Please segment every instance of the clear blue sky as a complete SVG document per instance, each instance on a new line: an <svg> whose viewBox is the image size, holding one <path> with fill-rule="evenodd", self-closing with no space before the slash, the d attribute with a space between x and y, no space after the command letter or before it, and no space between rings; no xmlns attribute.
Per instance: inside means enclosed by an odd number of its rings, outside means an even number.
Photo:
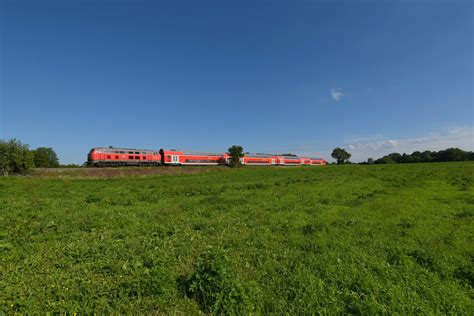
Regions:
<svg viewBox="0 0 474 316"><path fill-rule="evenodd" d="M62 163L82 163L91 147L110 145L143 148L178 148L190 150L225 151L231 144L241 144L247 151L270 152L286 152L330 158L330 151L337 146L348 148L356 161L394 151L402 152L455 146L473 150L473 1L372 1L34 1L0 1L1 58L0 69L0 139L17 138L33 147L46 146L56 149Z"/></svg>

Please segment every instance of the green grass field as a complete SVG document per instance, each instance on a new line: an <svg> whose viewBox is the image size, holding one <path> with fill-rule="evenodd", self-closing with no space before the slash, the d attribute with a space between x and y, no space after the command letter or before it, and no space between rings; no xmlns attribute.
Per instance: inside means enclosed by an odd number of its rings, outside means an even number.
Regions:
<svg viewBox="0 0 474 316"><path fill-rule="evenodd" d="M91 179L68 177L13 177L0 179L0 313L24 312L137 313L276 313L299 314L330 313L445 313L474 314L474 163L433 163L404 165L302 167L298 168L255 168L229 169L197 174L180 174Z"/></svg>

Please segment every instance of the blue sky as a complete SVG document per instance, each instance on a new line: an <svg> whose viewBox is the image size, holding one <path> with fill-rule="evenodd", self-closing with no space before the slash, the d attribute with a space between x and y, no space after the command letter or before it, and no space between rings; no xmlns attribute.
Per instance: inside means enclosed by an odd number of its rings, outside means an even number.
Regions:
<svg viewBox="0 0 474 316"><path fill-rule="evenodd" d="M474 114L473 91L473 5L471 1L107 1L0 1L1 60L0 65L0 139L17 138L33 147L46 146L56 149L62 163L82 163L91 147L110 145L143 148L174 148L205 151L225 151L230 145L237 144L252 152L286 152L330 158L330 153L335 146L346 147L358 161L392 152L442 149L453 146L474 150L473 129Z"/></svg>

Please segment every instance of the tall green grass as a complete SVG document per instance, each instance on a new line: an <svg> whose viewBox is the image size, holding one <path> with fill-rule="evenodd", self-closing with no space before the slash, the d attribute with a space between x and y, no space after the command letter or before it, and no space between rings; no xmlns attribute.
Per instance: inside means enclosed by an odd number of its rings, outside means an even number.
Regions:
<svg viewBox="0 0 474 316"><path fill-rule="evenodd" d="M76 312L119 313L270 313L304 314L325 313L445 313L472 314L474 310L474 163L435 163L427 164L371 166L340 166L289 168L247 168L202 174L106 179L51 179L16 177L0 179L0 313Z"/></svg>

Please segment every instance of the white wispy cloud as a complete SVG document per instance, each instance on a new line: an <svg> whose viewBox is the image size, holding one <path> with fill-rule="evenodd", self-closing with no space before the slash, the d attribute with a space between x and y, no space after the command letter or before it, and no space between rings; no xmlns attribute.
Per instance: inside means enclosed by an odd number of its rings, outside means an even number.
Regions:
<svg viewBox="0 0 474 316"><path fill-rule="evenodd" d="M366 160L368 157L379 158L383 156L394 152L403 153L411 153L415 151L422 151L426 150L437 151L446 149L452 147L457 147L466 150L474 150L474 127L463 126L451 128L443 131L431 133L425 136L420 136L411 138L395 139L382 139L375 141L351 143L344 147L352 154L351 161L357 162Z"/></svg>
<svg viewBox="0 0 474 316"><path fill-rule="evenodd" d="M330 92L333 99L337 102L339 102L341 100L344 95L342 88L332 88Z"/></svg>

